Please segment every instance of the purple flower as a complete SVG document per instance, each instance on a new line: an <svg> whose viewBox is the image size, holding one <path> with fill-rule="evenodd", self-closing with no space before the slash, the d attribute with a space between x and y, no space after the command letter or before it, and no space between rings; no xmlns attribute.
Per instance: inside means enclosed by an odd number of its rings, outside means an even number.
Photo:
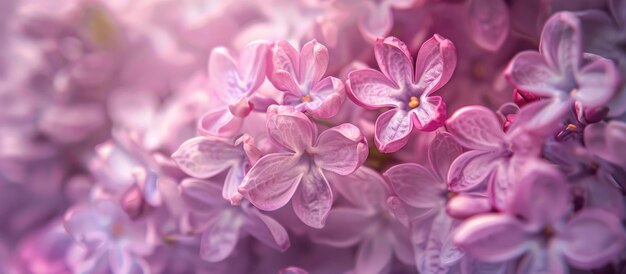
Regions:
<svg viewBox="0 0 626 274"><path fill-rule="evenodd" d="M292 203L294 211L300 220L312 227L321 228L331 207L333 198L329 184L323 171L328 171L343 175L347 175L359 168L367 157L368 151L366 141L358 128L351 124L343 124L324 131L318 137L316 127L305 115L291 107L271 106L268 110L267 125L268 135L275 144L286 151L273 153L264 156L258 160L247 174L239 188L240 193L261 210L275 210L285 205L293 197Z"/></svg>
<svg viewBox="0 0 626 274"><path fill-rule="evenodd" d="M238 61L235 60L226 48L220 47L213 49L209 61L209 84L214 96L223 103L224 107L218 108L209 112L202 117L199 123L199 130L207 135L232 136L238 132L243 122L243 118L247 116L254 108L250 100L253 94L265 80L266 55L268 50L269 45L264 42L256 42L248 45L240 55Z"/></svg>
<svg viewBox="0 0 626 274"><path fill-rule="evenodd" d="M567 219L570 209L570 201L569 186L558 170L543 162L532 162L526 166L517 183L513 196L504 212L481 215L468 220L459 227L454 238L455 243L468 254L479 260L489 262L501 262L517 258L526 253L519 266L519 273L568 273L563 258L576 267L588 269L603 266L623 250L626 245L626 235L618 218L611 213L598 209L584 209Z"/></svg>
<svg viewBox="0 0 626 274"><path fill-rule="evenodd" d="M303 46L300 54L286 41L280 41L275 43L268 56L268 77L275 87L283 92L281 104L293 106L300 111L308 113L319 118L328 118L337 114L345 98L344 85L340 79L333 77L322 78L328 66L329 56L327 48L314 39Z"/></svg>
<svg viewBox="0 0 626 274"><path fill-rule="evenodd" d="M537 113L528 123L537 127L553 125L566 116L568 112L576 103L585 108L593 108L600 107L607 103L613 95L619 81L619 76L616 68L612 61L597 55L583 54L582 38L579 19L573 14L568 12L559 12L551 17L545 25L541 37L539 52L531 51L522 52L514 57L505 73L507 78L515 88L546 98L534 103Z"/></svg>
<svg viewBox="0 0 626 274"><path fill-rule="evenodd" d="M290 244L287 232L282 225L272 218L263 214L245 201L239 206L231 206L221 195L222 190L217 183L195 179L186 179L179 185L184 200L190 210L189 225L193 231L202 233L200 248L200 255L202 259L211 262L217 262L226 259L233 251L241 237L248 234L269 246L282 251L286 250Z"/></svg>
<svg viewBox="0 0 626 274"><path fill-rule="evenodd" d="M350 73L346 84L348 95L358 104L369 109L374 109L388 107L392 108L379 116L376 122L375 142L379 150L383 152L395 152L407 144L409 135L414 128L424 131L432 131L442 125L446 117L446 111L445 104L440 96L429 96L448 82L456 65L456 55L455 48L452 42L438 35L434 36L422 45L418 53L414 70L412 63L412 56L403 42L394 37L381 38L376 41L374 50L377 62L382 72L370 69L357 70Z"/></svg>

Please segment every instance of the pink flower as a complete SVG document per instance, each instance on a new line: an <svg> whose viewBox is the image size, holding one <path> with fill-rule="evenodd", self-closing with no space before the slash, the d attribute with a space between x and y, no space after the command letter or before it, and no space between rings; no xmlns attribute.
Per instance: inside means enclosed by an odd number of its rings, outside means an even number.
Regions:
<svg viewBox="0 0 626 274"><path fill-rule="evenodd" d="M546 98L528 106L534 105L537 111L535 116L528 123L533 126L540 127L553 125L563 119L576 103L585 108L594 108L603 106L611 99L619 82L619 74L613 62L600 56L591 54L583 54L583 44L579 20L574 14L567 12L559 12L551 17L545 25L541 37L539 52L531 51L521 52L514 57L505 73L507 78L515 88Z"/></svg>
<svg viewBox="0 0 626 274"><path fill-rule="evenodd" d="M470 35L474 42L484 49L491 51L497 51L505 42L509 32L509 20L510 22L508 7L504 0L489 1L483 0L470 0L468 3L468 17L470 32L473 35Z"/></svg>
<svg viewBox="0 0 626 274"><path fill-rule="evenodd" d="M394 37L381 38L377 40L374 48L376 59L382 73L371 69L352 71L346 84L348 95L358 104L369 109L374 109L388 107L392 108L379 116L376 122L375 142L379 150L383 152L394 152L406 145L410 133L415 129L426 131L432 131L442 125L446 117L446 111L445 104L440 96L429 96L448 82L456 65L456 55L455 48L452 42L438 35L434 36L423 44L418 53L414 72L411 55L404 43Z"/></svg>
<svg viewBox="0 0 626 274"><path fill-rule="evenodd" d="M243 51L239 57L238 62L234 59L227 49L220 47L213 49L209 61L209 84L215 98L221 101L225 106L211 111L203 116L199 123L199 130L203 133L210 135L231 136L238 132L245 117L252 111L254 107L250 100L253 94L265 80L265 66L266 56L269 45L264 42L256 42L248 45Z"/></svg>
<svg viewBox="0 0 626 274"><path fill-rule="evenodd" d="M319 118L328 118L337 114L345 98L344 84L338 78L332 77L322 78L328 66L329 56L327 48L314 39L303 46L300 54L286 41L276 42L272 48L268 57L268 77L275 87L283 92L281 104L293 106L300 111L308 113Z"/></svg>
<svg viewBox="0 0 626 274"><path fill-rule="evenodd" d="M626 236L618 218L610 213L599 209L584 209L578 212L571 218L567 218L570 208L570 187L558 170L547 164L540 162L534 162L527 165L518 182L513 196L503 213L484 214L470 219L460 226L454 238L455 243L468 254L479 260L489 262L501 262L517 258L526 253L519 267L519 273L549 273L554 274L567 273L567 268L563 261L563 257L574 266L586 269L603 266L621 252L626 245Z"/></svg>
<svg viewBox="0 0 626 274"><path fill-rule="evenodd" d="M358 128L351 124L343 124L324 131L318 137L316 127L305 115L291 107L271 106L268 110L267 126L269 138L286 152L272 153L264 156L257 161L245 177L239 188L240 193L261 210L275 210L285 205L293 197L292 203L294 211L300 220L311 227L320 228L324 226L325 220L333 201L331 189L323 172L328 171L343 175L347 175L359 168L367 157L368 151L366 141Z"/></svg>

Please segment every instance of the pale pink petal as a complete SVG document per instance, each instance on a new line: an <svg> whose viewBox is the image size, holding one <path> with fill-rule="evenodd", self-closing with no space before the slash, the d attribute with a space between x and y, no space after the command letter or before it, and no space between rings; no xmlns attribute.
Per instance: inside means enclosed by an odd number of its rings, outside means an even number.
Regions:
<svg viewBox="0 0 626 274"><path fill-rule="evenodd" d="M516 55L511 61L505 72L505 76L508 80L515 88L541 96L546 96L553 97L562 96L565 91L559 86L559 82L562 81L562 76L546 63L544 56L534 51L524 51Z"/></svg>
<svg viewBox="0 0 626 274"><path fill-rule="evenodd" d="M266 57L269 50L269 44L266 42L253 42L245 47L242 53L240 54L238 63L239 67L239 71L246 89L246 96L250 96L252 92L258 89L265 79L266 71Z"/></svg>
<svg viewBox="0 0 626 274"><path fill-rule="evenodd" d="M388 37L386 38L378 38L375 44L374 49L375 56L380 69L387 78L392 80L395 84L401 88L407 87L413 83L413 73L412 58L408 49L404 43L395 37Z"/></svg>
<svg viewBox="0 0 626 274"><path fill-rule="evenodd" d="M540 47L541 54L546 57L551 66L558 68L561 73L570 74L578 69L580 60L582 59L582 38L580 22L577 16L570 12L560 12L551 16L549 20L545 23L541 36Z"/></svg>
<svg viewBox="0 0 626 274"><path fill-rule="evenodd" d="M415 253L421 252L417 258L417 264L418 270L422 273L444 274L448 273L449 267L444 263L457 260L458 254L454 254L457 252L448 252L444 249L447 245L446 242L451 240L449 239L453 221L454 220L447 215L442 211L436 215L430 227L427 240L425 243L425 248L422 250L416 250Z"/></svg>
<svg viewBox="0 0 626 274"><path fill-rule="evenodd" d="M555 126L562 122L570 111L572 111L574 102L572 97L566 97L568 98L563 100L557 99L549 99L536 101L526 105L522 108L517 116L516 123L513 124L509 130L511 132L518 127L530 129L536 132L549 132L555 130ZM528 120L523 118L528 117Z"/></svg>
<svg viewBox="0 0 626 274"><path fill-rule="evenodd" d="M275 87L280 90L291 94L295 96L302 96L297 80L297 76L299 72L299 55L296 49L295 49L286 41L281 41L274 43L267 58L269 58L267 72L268 70L268 78Z"/></svg>
<svg viewBox="0 0 626 274"><path fill-rule="evenodd" d="M195 137L184 142L177 151L172 154L172 158L181 169L187 174L196 178L209 178L218 174L225 170L233 167L239 164L244 159L243 151L229 142L224 140L212 137Z"/></svg>
<svg viewBox="0 0 626 274"><path fill-rule="evenodd" d="M446 128L462 146L472 149L489 150L498 150L502 149L505 143L505 136L501 124L494 112L482 106L469 106L457 110L446 122Z"/></svg>
<svg viewBox="0 0 626 274"><path fill-rule="evenodd" d="M410 134L413 129L413 121L408 112L396 109L392 109L383 113L377 118L375 126L375 143L380 152L389 153L397 151L406 145Z"/></svg>
<svg viewBox="0 0 626 274"><path fill-rule="evenodd" d="M361 209L349 208L337 208L330 211L326 220L326 223L323 229L314 231L311 236L312 240L317 243L343 248L350 247L358 243L363 239L365 230L363 228L368 227L374 219L374 217L371 213Z"/></svg>
<svg viewBox="0 0 626 274"><path fill-rule="evenodd" d="M329 58L329 54L327 48L313 39L302 47L299 60L299 76L298 81L310 90L314 84L320 81L328 66Z"/></svg>
<svg viewBox="0 0 626 274"><path fill-rule="evenodd" d="M239 192L257 207L262 210L275 210L285 205L290 200L297 188L308 167L299 165L300 158L288 153L276 153L274 154L269 154L261 158L251 169L246 175L242 183L239 188Z"/></svg>
<svg viewBox="0 0 626 274"><path fill-rule="evenodd" d="M354 102L363 107L369 109L374 109L382 107L399 107L405 104L402 100L403 91L399 87L380 72L367 68L350 72L346 84L346 90L349 96Z"/></svg>
<svg viewBox="0 0 626 274"><path fill-rule="evenodd" d="M589 125L585 128L584 135L585 144L590 151L599 157L621 166L626 166L626 158L623 157L624 148L626 143L626 123L615 120L605 123L597 123Z"/></svg>
<svg viewBox="0 0 626 274"><path fill-rule="evenodd" d="M293 152L300 153L313 144L316 133L316 129L314 125L307 116L291 107L283 107L273 105L268 109L267 126L268 135L270 136L275 143Z"/></svg>
<svg viewBox="0 0 626 274"><path fill-rule="evenodd" d="M190 178L182 180L179 187L181 193L182 199L189 208L199 211L205 211L208 209L225 205L226 203L221 194L221 188L219 184L214 182Z"/></svg>
<svg viewBox="0 0 626 274"><path fill-rule="evenodd" d="M420 208L431 208L437 206L443 202L444 197L446 190L446 186L444 182L435 177L432 172L420 165L411 163L407 163L394 166L387 170L384 175L390 183L395 193L405 202L412 206Z"/></svg>
<svg viewBox="0 0 626 274"><path fill-rule="evenodd" d="M386 187L386 183L383 177L377 171L365 166L362 166L351 174L343 176L331 172L325 173L328 180L339 193L350 202L361 209L368 209L372 211L376 211L383 207L389 191Z"/></svg>
<svg viewBox="0 0 626 274"><path fill-rule="evenodd" d="M575 266L587 269L600 267L617 258L623 251L626 246L626 235L619 218L610 213L600 209L585 209L577 214L569 221L562 234L558 235L559 240L563 242L562 251L570 263Z"/></svg>
<svg viewBox="0 0 626 274"><path fill-rule="evenodd" d="M420 48L416 59L415 70L415 88L422 94L429 95L440 88L448 82L452 75L456 66L457 59L455 46L451 41L435 33L433 37L424 42Z"/></svg>
<svg viewBox="0 0 626 274"><path fill-rule="evenodd" d="M311 101L305 104L307 112L318 118L329 118L335 116L339 111L345 99L345 92L343 83L339 79L332 77L326 77L315 85L309 94Z"/></svg>
<svg viewBox="0 0 626 274"><path fill-rule="evenodd" d="M302 222L311 227L316 228L320 228L324 227L325 223L333 201L333 196L329 185L324 175L321 170L312 167L306 174L302 175L301 183L293 196L292 205L295 213Z"/></svg>
<svg viewBox="0 0 626 274"><path fill-rule="evenodd" d="M368 148L366 139L357 127L349 123L345 123L327 130L321 133L314 148L310 150L313 155L316 165L322 169L334 172L341 175L347 175L353 172L363 164L368 154Z"/></svg>
<svg viewBox="0 0 626 274"><path fill-rule="evenodd" d="M240 198L238 190L239 185L243 182L244 177L245 173L245 164L241 163L240 164L232 166L228 172L225 179L224 184L222 191L222 197L225 199L235 203L236 204Z"/></svg>
<svg viewBox="0 0 626 274"><path fill-rule="evenodd" d="M455 141L451 134L444 132L437 132L435 138L431 141L428 152L428 155L431 166L442 183L446 181L448 176L448 172L454 160L461 155L463 151L461 146Z"/></svg>
<svg viewBox="0 0 626 274"><path fill-rule="evenodd" d="M245 95L247 91L240 86L242 80L240 77L238 68L236 62L226 48L222 47L218 47L213 49L210 54L208 67L209 75L209 82L214 95L226 104L232 104L236 102Z"/></svg>
<svg viewBox="0 0 626 274"><path fill-rule="evenodd" d="M382 272L391 262L393 251L392 246L384 235L371 235L373 236L365 240L359 247L357 253L355 273L372 274L377 274Z"/></svg>
<svg viewBox="0 0 626 274"><path fill-rule="evenodd" d="M508 36L510 19L507 4L502 0L493 1L477 0L471 0L469 6L469 12L468 16L470 21L469 23L471 36L474 41L482 48L492 51L499 49L503 44Z"/></svg>
<svg viewBox="0 0 626 274"><path fill-rule="evenodd" d="M242 216L233 215L233 211L226 210L212 223L202 235L200 243L200 257L204 260L210 262L218 262L227 258L233 251L239 239L241 227L244 221Z"/></svg>
<svg viewBox="0 0 626 274"><path fill-rule="evenodd" d="M492 209L490 200L488 197L480 195L463 194L455 196L449 200L446 206L446 211L451 217L459 219L463 219L471 217L478 214L490 212Z"/></svg>
<svg viewBox="0 0 626 274"><path fill-rule="evenodd" d="M279 222L268 216L263 214L253 207L244 205L244 209L247 214L247 217L244 222L242 229L244 230L266 245L281 251L285 251L290 245L289 236L286 230Z"/></svg>
<svg viewBox="0 0 626 274"><path fill-rule="evenodd" d="M392 11L388 7L384 7L378 6L370 2L365 2L366 10L364 15L362 15L359 21L359 29L364 36L368 39L373 41L379 37L387 35L391 29L393 24L393 16Z"/></svg>
<svg viewBox="0 0 626 274"><path fill-rule="evenodd" d="M569 273L566 265L562 258L562 255L553 246L549 246L548 249L538 248L534 249L521 259L517 267L518 274L519 273L553 274L565 274Z"/></svg>
<svg viewBox="0 0 626 274"><path fill-rule="evenodd" d="M198 126L198 130L201 134L213 136L221 136L226 137L236 135L239 130L240 130L243 123L243 119L235 116L226 108L217 109L204 115L199 119Z"/></svg>
<svg viewBox="0 0 626 274"><path fill-rule="evenodd" d="M487 262L500 262L512 259L524 253L528 248L527 244L529 237L524 229L523 225L517 220L507 215L491 214L486 214L466 220L456 231L454 238L455 244L469 255L474 257L479 260Z"/></svg>
<svg viewBox="0 0 626 274"><path fill-rule="evenodd" d="M458 157L452 164L447 178L448 182L448 186L451 191L458 192L464 192L473 189L479 188L486 185L485 184L490 175L496 170L497 166L496 160L501 157L498 153L477 151L468 151Z"/></svg>
<svg viewBox="0 0 626 274"><path fill-rule="evenodd" d="M614 64L611 60L603 58L599 58L581 69L578 73L577 78L578 88L570 95L586 107L600 107L605 105L613 96L616 90L619 79L619 74Z"/></svg>
<svg viewBox="0 0 626 274"><path fill-rule="evenodd" d="M286 268L280 271L279 274L307 274L310 273L298 267L294 267L292 266L287 268Z"/></svg>
<svg viewBox="0 0 626 274"><path fill-rule="evenodd" d="M438 96L432 96L426 97L424 94L421 99L418 107L410 111L413 120L416 128L422 131L432 131L440 127L444 124L447 117L446 105L442 98Z"/></svg>
<svg viewBox="0 0 626 274"><path fill-rule="evenodd" d="M109 264L113 273L128 274L132 273L131 271L133 264L133 260L130 254L125 250L118 246L115 246L109 250L108 256L109 260Z"/></svg>

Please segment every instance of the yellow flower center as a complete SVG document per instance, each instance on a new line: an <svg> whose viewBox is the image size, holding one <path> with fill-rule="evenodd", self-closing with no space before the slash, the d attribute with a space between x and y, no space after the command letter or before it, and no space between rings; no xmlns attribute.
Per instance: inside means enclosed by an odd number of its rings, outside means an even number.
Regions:
<svg viewBox="0 0 626 274"><path fill-rule="evenodd" d="M309 95L305 95L304 96L303 95L301 99L302 101L303 102L307 102L305 103L311 102L312 99L311 98Z"/></svg>
<svg viewBox="0 0 626 274"><path fill-rule="evenodd" d="M567 131L574 132L577 130L577 126L573 124L568 124L566 128Z"/></svg>
<svg viewBox="0 0 626 274"><path fill-rule="evenodd" d="M413 96L411 97L410 97L408 105L410 108L414 108L418 107L420 103L418 98L414 96Z"/></svg>

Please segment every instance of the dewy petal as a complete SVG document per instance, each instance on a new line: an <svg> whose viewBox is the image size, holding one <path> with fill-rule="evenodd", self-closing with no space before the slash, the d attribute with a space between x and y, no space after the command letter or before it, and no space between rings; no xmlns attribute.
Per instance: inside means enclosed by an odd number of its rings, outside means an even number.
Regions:
<svg viewBox="0 0 626 274"><path fill-rule="evenodd" d="M213 92L223 103L231 104L236 102L248 92L241 87L242 80L239 74L239 70L235 62L226 48L222 47L217 47L212 50L209 59L208 72L209 70L209 82Z"/></svg>
<svg viewBox="0 0 626 274"><path fill-rule="evenodd" d="M451 165L447 181L450 190L456 192L463 192L482 187L487 181L488 177L497 169L497 160L501 157L499 154L491 152L475 151L468 151L459 156Z"/></svg>
<svg viewBox="0 0 626 274"><path fill-rule="evenodd" d="M299 56L297 51L288 41L280 41L273 44L268 57L268 78L275 87L280 90L291 94L295 96L301 96L302 94L298 85L297 78L299 67Z"/></svg>
<svg viewBox="0 0 626 274"><path fill-rule="evenodd" d="M359 247L357 253L355 273L372 274L377 274L382 272L382 271L391 261L393 253L393 249L385 235L375 234L365 240Z"/></svg>
<svg viewBox="0 0 626 274"><path fill-rule="evenodd" d="M561 73L568 75L572 73L579 68L582 57L582 38L580 22L576 15L570 12L558 12L550 17L545 24L541 35L540 46L540 51L553 68L558 68Z"/></svg>
<svg viewBox="0 0 626 274"><path fill-rule="evenodd" d="M320 228L324 227L329 211L332 205L333 199L330 186L321 170L317 168L311 168L302 178L302 180L293 198L292 205L295 213L302 222L311 227L316 228Z"/></svg>
<svg viewBox="0 0 626 274"><path fill-rule="evenodd" d="M339 111L345 99L345 92L343 83L339 79L332 77L326 77L315 85L309 94L311 101L305 105L308 113L320 118L329 118L335 116Z"/></svg>
<svg viewBox="0 0 626 274"><path fill-rule="evenodd" d="M358 128L352 124L346 123L327 130L321 133L314 148L310 151L314 156L314 160L317 166L325 170L331 171L341 175L347 175L353 172L363 164L368 154L368 148L366 139Z"/></svg>
<svg viewBox="0 0 626 274"><path fill-rule="evenodd" d="M409 139L409 135L413 129L413 122L408 112L397 109L392 109L385 112L378 117L375 126L375 143L380 152L389 153L397 151L406 145Z"/></svg>
<svg viewBox="0 0 626 274"><path fill-rule="evenodd" d="M568 211L571 198L569 192L569 185L559 170L546 163L537 161L533 161L525 164L521 173L518 177L519 179L515 184L514 196L512 197L508 206L508 212L517 216L521 216L529 223L539 227L544 225L551 224L562 219Z"/></svg>
<svg viewBox="0 0 626 274"><path fill-rule="evenodd" d="M619 82L619 78L617 70L615 66L611 60L603 58L598 58L591 63L583 67L576 75L578 86L577 90L572 95L575 99L586 107L591 107L591 108L603 106L612 98Z"/></svg>
<svg viewBox="0 0 626 274"><path fill-rule="evenodd" d="M266 121L268 134L274 142L286 149L293 151L291 152L301 153L313 144L316 133L316 129L314 125L307 116L291 107L283 107L272 105L267 112L268 116Z"/></svg>
<svg viewBox="0 0 626 274"><path fill-rule="evenodd" d="M262 210L266 210L270 211L275 210L283 206L290 200L297 188L308 167L299 165L300 158L289 153L276 153L269 154L261 158L251 169L246 175L242 183L239 188L239 192L258 208Z"/></svg>
<svg viewBox="0 0 626 274"><path fill-rule="evenodd" d="M390 191L386 187L386 182L379 172L365 166L362 166L351 174L344 176L338 175L331 172L325 173L329 182L342 196L354 205L362 209L368 209L373 212L378 210L383 207Z"/></svg>
<svg viewBox="0 0 626 274"><path fill-rule="evenodd" d="M412 206L420 208L431 208L443 203L446 187L444 182L435 177L432 172L420 165L411 163L397 165L392 167L383 174L389 181L394 191L403 201Z"/></svg>
<svg viewBox="0 0 626 274"><path fill-rule="evenodd" d="M510 83L516 88L539 96L558 97L569 91L562 90L559 86L559 81L563 81L562 76L547 64L544 57L538 53L533 51L524 51L516 55L511 61L505 71L505 76Z"/></svg>
<svg viewBox="0 0 626 274"><path fill-rule="evenodd" d="M508 36L510 19L507 4L502 0L491 1L481 0L472 0L470 3L469 12L468 16L470 20L469 24L471 36L474 42L483 48L491 51L495 51L501 47Z"/></svg>
<svg viewBox="0 0 626 274"><path fill-rule="evenodd" d="M366 68L349 73L346 88L347 93L354 102L363 107L369 109L374 109L384 107L401 107L406 103L401 100L403 92L399 87L380 72L372 69Z"/></svg>
<svg viewBox="0 0 626 274"><path fill-rule="evenodd" d="M413 83L413 71L411 54L405 44L397 38L391 36L383 39L379 38L376 42L374 48L375 56L380 69L387 78L392 80L395 84L401 88L405 87Z"/></svg>
<svg viewBox="0 0 626 274"><path fill-rule="evenodd" d="M456 49L453 43L449 40L437 34L423 43L419 50L416 60L415 69L415 88L424 94L429 95L440 88L448 82L454 72L457 62Z"/></svg>
<svg viewBox="0 0 626 274"><path fill-rule="evenodd" d="M463 153L462 147L456 142L452 135L446 132L437 132L435 138L431 142L428 151L429 162L434 172L439 178L441 182L445 182L448 176L448 172L454 160Z"/></svg>
<svg viewBox="0 0 626 274"><path fill-rule="evenodd" d="M505 135L499 122L497 117L493 111L481 106L468 106L457 110L446 122L446 128L461 145L467 148L483 150L501 150L505 142Z"/></svg>
<svg viewBox="0 0 626 274"><path fill-rule="evenodd" d="M242 229L266 245L281 251L285 251L290 245L289 235L284 227L279 222L268 216L263 214L255 208L248 204L243 206L247 217L244 221Z"/></svg>
<svg viewBox="0 0 626 274"><path fill-rule="evenodd" d="M323 229L314 231L311 236L312 241L322 244L329 245L334 247L345 248L350 247L358 243L363 239L363 235L366 230L364 228L370 226L374 216L369 212L361 209L347 208L337 208L330 211L325 225Z"/></svg>
<svg viewBox="0 0 626 274"><path fill-rule="evenodd" d="M236 135L239 130L240 130L243 123L243 119L239 117L234 116L227 108L221 108L214 111L207 113L200 118L198 122L198 130L201 134L213 136L219 136L226 137Z"/></svg>
<svg viewBox="0 0 626 274"><path fill-rule="evenodd" d="M529 238L521 223L511 216L500 214L485 214L480 216L472 218L466 221L459 226L454 237L454 241L456 245L468 254L479 260L487 262L501 262L515 258L524 253L527 249L527 242Z"/></svg>
<svg viewBox="0 0 626 274"><path fill-rule="evenodd" d="M246 96L250 96L252 92L258 89L265 79L266 71L266 58L269 48L269 43L262 41L257 41L246 46L239 58L239 71L246 89Z"/></svg>
<svg viewBox="0 0 626 274"><path fill-rule="evenodd" d="M444 124L447 117L446 105L442 98L438 96L433 96L427 97L423 95L420 102L420 105L416 108L409 112L415 115L411 115L416 128L422 131L432 131L440 127Z"/></svg>
<svg viewBox="0 0 626 274"><path fill-rule="evenodd" d="M233 210L225 210L207 229L202 235L200 246L200 257L204 260L210 262L218 262L224 260L232 253L238 241L241 227L243 223L243 219L242 216L236 216Z"/></svg>
<svg viewBox="0 0 626 274"><path fill-rule="evenodd" d="M320 81L328 66L329 58L329 54L327 48L313 39L302 47L300 54L299 65L299 83L303 84L310 89L312 85Z"/></svg>
<svg viewBox="0 0 626 274"><path fill-rule="evenodd" d="M229 168L236 166L245 157L242 150L231 143L224 140L213 137L195 137L184 142L177 151L172 154L172 158L184 173L196 178L210 178Z"/></svg>
<svg viewBox="0 0 626 274"><path fill-rule="evenodd" d="M600 209L585 209L577 214L569 221L564 230L558 237L563 243L562 251L571 264L578 267L587 269L600 267L611 261L619 256L626 246L626 235L618 217L610 213Z"/></svg>

